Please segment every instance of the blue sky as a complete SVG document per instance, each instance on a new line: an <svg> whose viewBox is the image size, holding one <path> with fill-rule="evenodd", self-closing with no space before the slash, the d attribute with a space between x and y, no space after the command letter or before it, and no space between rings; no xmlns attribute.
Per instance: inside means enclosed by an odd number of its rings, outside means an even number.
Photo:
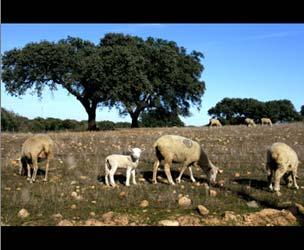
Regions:
<svg viewBox="0 0 304 250"><path fill-rule="evenodd" d="M192 116L181 119L188 125L200 126L207 123L210 118L207 113L208 109L225 97L254 98L263 101L279 99L290 99L298 111L304 102L304 24L1 24L1 53L16 47L21 48L29 42L38 42L42 40L57 41L68 36L74 36L89 40L96 43L108 32L121 32L127 34L135 35L145 38L149 36L176 41L178 45L186 48L188 52L195 50L202 52L206 57L201 61L205 68L202 77L206 84L206 91L202 99L201 111L191 108ZM31 118L39 116L66 119L87 120L87 115L84 109L74 96L70 95L63 89L58 89L53 95L50 91L46 90L41 101L34 95L27 94L21 98L8 96L1 82L1 106L24 116ZM109 110L104 108L97 110L97 120L130 121L130 116L120 117L115 109Z"/></svg>

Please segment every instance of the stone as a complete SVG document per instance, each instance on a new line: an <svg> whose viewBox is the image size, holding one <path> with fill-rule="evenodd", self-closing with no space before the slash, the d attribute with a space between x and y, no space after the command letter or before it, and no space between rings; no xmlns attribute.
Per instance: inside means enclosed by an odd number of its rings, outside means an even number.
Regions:
<svg viewBox="0 0 304 250"><path fill-rule="evenodd" d="M73 223L71 221L67 220L63 220L61 221L56 225L59 226L73 226Z"/></svg>
<svg viewBox="0 0 304 250"><path fill-rule="evenodd" d="M164 226L179 226L179 222L175 220L162 220L158 222L159 225Z"/></svg>
<svg viewBox="0 0 304 250"><path fill-rule="evenodd" d="M217 192L215 190L211 190L210 188L209 193L209 194L212 198L213 197L217 196Z"/></svg>
<svg viewBox="0 0 304 250"><path fill-rule="evenodd" d="M179 198L178 202L179 206L184 207L188 207L190 206L192 202L191 199L188 198L184 196L180 198Z"/></svg>
<svg viewBox="0 0 304 250"><path fill-rule="evenodd" d="M254 200L246 203L248 207L253 208L258 208L259 207L258 203Z"/></svg>
<svg viewBox="0 0 304 250"><path fill-rule="evenodd" d="M199 226L201 225L200 220L200 219L194 216L186 215L180 217L178 217L177 220L181 226Z"/></svg>
<svg viewBox="0 0 304 250"><path fill-rule="evenodd" d="M28 217L30 214L27 210L23 208L24 209L21 209L18 213L18 217L23 219Z"/></svg>
<svg viewBox="0 0 304 250"><path fill-rule="evenodd" d="M145 208L149 206L149 202L147 200L143 200L140 204L141 209L142 208Z"/></svg>
<svg viewBox="0 0 304 250"><path fill-rule="evenodd" d="M204 206L202 205L198 205L197 210L198 208L199 213L204 216L209 214L209 210Z"/></svg>

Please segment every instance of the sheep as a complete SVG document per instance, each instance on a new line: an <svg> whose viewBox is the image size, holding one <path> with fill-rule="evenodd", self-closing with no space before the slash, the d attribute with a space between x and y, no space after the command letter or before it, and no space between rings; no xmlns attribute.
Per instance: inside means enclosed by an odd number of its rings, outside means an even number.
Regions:
<svg viewBox="0 0 304 250"><path fill-rule="evenodd" d="M132 173L132 178L133 184L137 184L135 177L135 172L137 167L138 167L140 155L145 149L142 150L138 148L129 149L131 148L127 149L132 153L130 155L126 155L114 154L107 156L105 160L105 182L108 187L109 185L109 178L110 180L111 186L115 187L114 175L118 168L125 168L126 170L126 186L130 186L130 176Z"/></svg>
<svg viewBox="0 0 304 250"><path fill-rule="evenodd" d="M157 139L153 146L154 147L157 159L154 163L153 168L153 174L152 181L155 185L157 182L156 177L159 165L163 159L164 161L164 169L168 180L171 185L175 185L171 175L170 168L172 163L182 163L183 165L180 173L175 182L180 183L183 173L187 167L189 171L191 180L193 182L195 182L192 171L192 165L203 168L201 169L206 172L208 176L208 183L215 184L217 174L223 172L213 165L211 161L208 158L202 147L199 143L184 137L176 135L164 135Z"/></svg>
<svg viewBox="0 0 304 250"><path fill-rule="evenodd" d="M46 164L44 181L47 181L48 178L49 162L53 157L54 142L48 135L42 134L38 134L29 138L23 143L21 151L21 155L19 163L20 164L19 173L21 176L25 173L27 168L27 180L31 183L35 182L36 177L38 169L38 163L46 159ZM33 166L34 171L31 177L31 166Z"/></svg>
<svg viewBox="0 0 304 250"><path fill-rule="evenodd" d="M280 196L280 179L284 176L287 183L288 187L291 187L293 182L295 189L300 189L296 182L298 165L299 163L298 158L296 153L291 147L284 143L277 142L272 144L272 145L267 151L267 160L266 164L267 176L269 188L272 192L274 190ZM274 175L274 188L272 182L272 178Z"/></svg>
<svg viewBox="0 0 304 250"><path fill-rule="evenodd" d="M219 127L223 126L222 125L218 119L210 119L209 124L209 126L213 127L214 126Z"/></svg>
<svg viewBox="0 0 304 250"><path fill-rule="evenodd" d="M272 126L272 122L271 119L267 118L262 118L261 120L261 124L264 125L268 125Z"/></svg>
<svg viewBox="0 0 304 250"><path fill-rule="evenodd" d="M254 126L255 128L256 125L253 119L249 118L246 118L245 121L245 125L246 123L248 127Z"/></svg>

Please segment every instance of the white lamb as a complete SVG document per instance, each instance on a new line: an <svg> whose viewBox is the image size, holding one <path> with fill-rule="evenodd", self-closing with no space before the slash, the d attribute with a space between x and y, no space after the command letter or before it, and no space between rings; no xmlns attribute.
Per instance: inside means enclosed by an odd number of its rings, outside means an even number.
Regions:
<svg viewBox="0 0 304 250"><path fill-rule="evenodd" d="M132 178L133 184L137 185L136 184L135 173L136 169L138 166L140 156L144 149L142 150L138 148L129 149L129 150L131 154L130 155L126 155L114 154L107 156L105 160L105 181L106 185L109 185L109 177L110 179L110 183L114 188L115 186L114 176L118 168L122 168L126 169L126 186L130 186L130 176L132 173Z"/></svg>
<svg viewBox="0 0 304 250"><path fill-rule="evenodd" d="M268 172L268 182L270 190L274 190L280 196L280 181L283 176L287 183L288 187L291 187L293 182L295 189L300 189L296 182L298 165L299 163L298 158L296 153L291 147L284 143L277 142L273 144L267 151L267 158L266 169ZM275 180L274 185L273 189L272 180L273 174Z"/></svg>
<svg viewBox="0 0 304 250"><path fill-rule="evenodd" d="M271 119L267 118L262 118L261 121L262 126L263 125L267 125L272 126L272 122Z"/></svg>

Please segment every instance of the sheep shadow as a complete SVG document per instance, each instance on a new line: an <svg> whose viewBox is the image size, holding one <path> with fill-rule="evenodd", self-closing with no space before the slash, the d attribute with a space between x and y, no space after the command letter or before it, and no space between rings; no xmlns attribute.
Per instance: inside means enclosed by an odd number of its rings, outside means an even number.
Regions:
<svg viewBox="0 0 304 250"><path fill-rule="evenodd" d="M268 185L268 182L265 180L261 180L246 178L240 178L242 179L237 178L239 179L235 179L232 181L236 182L241 185L249 186L256 189L263 190L267 189Z"/></svg>
<svg viewBox="0 0 304 250"><path fill-rule="evenodd" d="M152 183L152 181L153 171L142 171L141 174L146 181L150 183ZM164 171L165 170L159 170L157 173L157 177L161 177L162 179L167 180L167 177ZM173 180L177 180L176 179L179 175L180 172L176 170L171 170L171 173ZM183 174L182 178L182 181L190 182L192 183L190 176L186 174ZM201 183L206 182L207 182L207 179L205 178L195 177L196 181ZM165 182L162 180L158 180L158 182L163 183Z"/></svg>
<svg viewBox="0 0 304 250"><path fill-rule="evenodd" d="M37 176L44 176L45 174L45 170L38 168L37 172ZM21 174L21 176L27 176L28 171L26 167L25 170L24 168ZM35 169L31 168L31 177L33 174L34 170ZM19 172L18 173L19 175Z"/></svg>
<svg viewBox="0 0 304 250"><path fill-rule="evenodd" d="M126 176L122 174L118 174L114 176L115 183L116 182L118 181L119 183L124 185L126 180ZM97 177L97 181L100 183L105 183L105 175L98 175Z"/></svg>

